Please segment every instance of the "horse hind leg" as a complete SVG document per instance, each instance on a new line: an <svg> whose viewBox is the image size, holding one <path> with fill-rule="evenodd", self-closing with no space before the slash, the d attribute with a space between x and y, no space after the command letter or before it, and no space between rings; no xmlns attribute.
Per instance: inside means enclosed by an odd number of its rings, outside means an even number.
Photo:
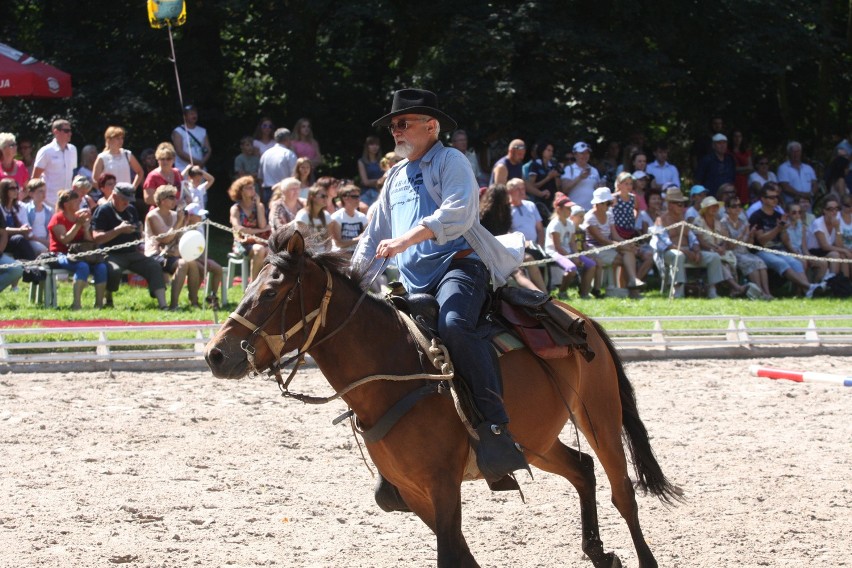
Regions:
<svg viewBox="0 0 852 568"><path fill-rule="evenodd" d="M600 538L595 489L596 485L593 457L565 445L558 439L548 452L533 462L539 469L565 477L575 488L579 496L580 502L582 549L596 568L617 568L622 565L615 554L605 552Z"/></svg>

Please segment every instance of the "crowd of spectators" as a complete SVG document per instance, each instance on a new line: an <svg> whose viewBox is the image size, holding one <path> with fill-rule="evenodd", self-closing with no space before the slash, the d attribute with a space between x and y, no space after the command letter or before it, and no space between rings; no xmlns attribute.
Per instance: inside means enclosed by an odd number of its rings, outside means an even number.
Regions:
<svg viewBox="0 0 852 568"><path fill-rule="evenodd" d="M850 166L852 133L837 146L822 176L805 160L801 143L789 142L785 156L752 155L742 131L726 132L722 119L713 119L708 133L694 141L687 161L672 163L667 139L650 144L638 133L626 143L581 140L563 144L542 138L530 146L522 139L511 139L503 155L491 161L488 149L474 150L464 129L452 132L447 142L466 156L481 187L480 222L495 235L520 230L527 240L526 260L550 261L516 272L515 284L568 297L571 286L578 286L581 299L615 292L639 299L650 275L664 280L674 298L687 295L689 271L700 274L701 294L771 299L785 280L799 296L812 297L835 275L850 276L850 265L837 261L852 259L852 204ZM0 264L47 255L74 280L73 308L79 310L88 281L95 282L95 307L109 307L126 271L142 276L160 309L178 309L185 281L190 307L201 307L200 285L207 276L217 291L223 267L212 258L184 262L175 246L186 227L207 217L207 196L217 181L205 168L213 154L207 130L199 124L198 109L188 104L183 119L166 140L135 155L124 147L125 129L111 125L104 133L103 151L88 143L79 153L71 142L72 124L62 118L51 123L52 140L40 148L9 133L0 133ZM309 119L299 118L292 130L276 126L271 116L263 116L252 134L240 139L227 193L232 203L229 218L235 237L230 256L250 259L250 278L256 278L268 251L264 240L276 229L290 222L325 239L330 250L353 251L383 188L388 170L400 160L393 152L383 153L379 136L366 136L360 156L349 166L353 180L322 176L324 160ZM69 245L84 242L109 249L104 262L68 261ZM0 268L0 289L16 285L22 274L20 267ZM776 253L784 251L818 258L807 260ZM205 301L218 305L214 292ZM684 219L698 228L680 225Z"/></svg>

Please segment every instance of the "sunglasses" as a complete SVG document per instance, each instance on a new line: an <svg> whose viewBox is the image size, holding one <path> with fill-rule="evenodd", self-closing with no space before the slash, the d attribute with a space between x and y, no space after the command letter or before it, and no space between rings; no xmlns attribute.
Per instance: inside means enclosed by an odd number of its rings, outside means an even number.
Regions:
<svg viewBox="0 0 852 568"><path fill-rule="evenodd" d="M826 207L822 210L831 212L835 211L837 211L840 209L837 207Z"/></svg>
<svg viewBox="0 0 852 568"><path fill-rule="evenodd" d="M345 197L347 197L353 199L360 199L360 194L350 194Z"/></svg>
<svg viewBox="0 0 852 568"><path fill-rule="evenodd" d="M418 122L425 122L431 119L429 118L418 118L414 119L405 119L390 123L387 128L392 135L396 130L402 132L408 129L413 123Z"/></svg>

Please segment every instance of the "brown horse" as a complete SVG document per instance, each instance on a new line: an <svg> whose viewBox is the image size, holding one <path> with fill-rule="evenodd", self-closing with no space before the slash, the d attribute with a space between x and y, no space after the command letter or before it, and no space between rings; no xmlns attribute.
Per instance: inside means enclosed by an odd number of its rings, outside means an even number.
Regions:
<svg viewBox="0 0 852 568"><path fill-rule="evenodd" d="M206 359L215 377L240 379L253 368L263 371L278 363L281 353L307 349L337 394L369 374L402 375L423 372L415 342L387 300L363 294L359 277L348 275L348 260L336 254L315 252L298 232L286 228L273 235L267 262L239 305L207 347ZM626 521L642 568L658 566L640 528L637 505L622 443L622 433L629 447L637 476L636 485L670 503L681 492L667 480L653 454L646 429L639 417L633 391L611 342L598 324L589 320L588 345L596 355L589 363L578 353L545 362L525 349L508 352L499 359L504 379L504 396L514 438L522 445L530 465L566 478L579 493L582 528L582 548L596 567L621 566L618 557L604 549L599 533L592 457L560 442L559 435L569 419L582 431L603 466L612 488L612 502ZM478 566L462 534L461 488L471 441L449 397L432 395L419 400L379 441L366 444L369 454L384 477L396 486L408 507L437 535L438 567ZM360 385L341 396L366 429L372 426L405 395L427 384L426 380L393 381L379 380Z"/></svg>

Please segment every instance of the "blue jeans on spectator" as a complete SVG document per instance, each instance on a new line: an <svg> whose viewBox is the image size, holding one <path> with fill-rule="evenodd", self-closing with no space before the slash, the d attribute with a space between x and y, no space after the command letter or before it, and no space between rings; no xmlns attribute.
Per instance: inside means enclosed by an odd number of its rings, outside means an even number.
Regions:
<svg viewBox="0 0 852 568"><path fill-rule="evenodd" d="M804 268L799 260L785 255L775 254L763 251L757 251L755 254L766 264L768 268L774 271L779 275L783 275L788 269L792 269L795 273L804 273Z"/></svg>
<svg viewBox="0 0 852 568"><path fill-rule="evenodd" d="M23 273L23 269L21 265L3 268L0 268L0 292L4 289L20 279ZM0 253L0 265L12 264L16 262L14 258L6 254Z"/></svg>
<svg viewBox="0 0 852 568"><path fill-rule="evenodd" d="M487 337L488 327L480 317L490 286L490 276L484 263L477 259L456 259L433 291L439 305L438 332L448 349L457 373L465 379L472 392L475 404L487 422L497 424L508 423L508 417L502 402L502 380L497 356Z"/></svg>
<svg viewBox="0 0 852 568"><path fill-rule="evenodd" d="M58 267L74 272L74 281L87 281L89 276L93 276L95 285L107 282L107 275L108 271L107 264L104 262L91 265L82 261L69 261L64 254L59 254L57 261Z"/></svg>

